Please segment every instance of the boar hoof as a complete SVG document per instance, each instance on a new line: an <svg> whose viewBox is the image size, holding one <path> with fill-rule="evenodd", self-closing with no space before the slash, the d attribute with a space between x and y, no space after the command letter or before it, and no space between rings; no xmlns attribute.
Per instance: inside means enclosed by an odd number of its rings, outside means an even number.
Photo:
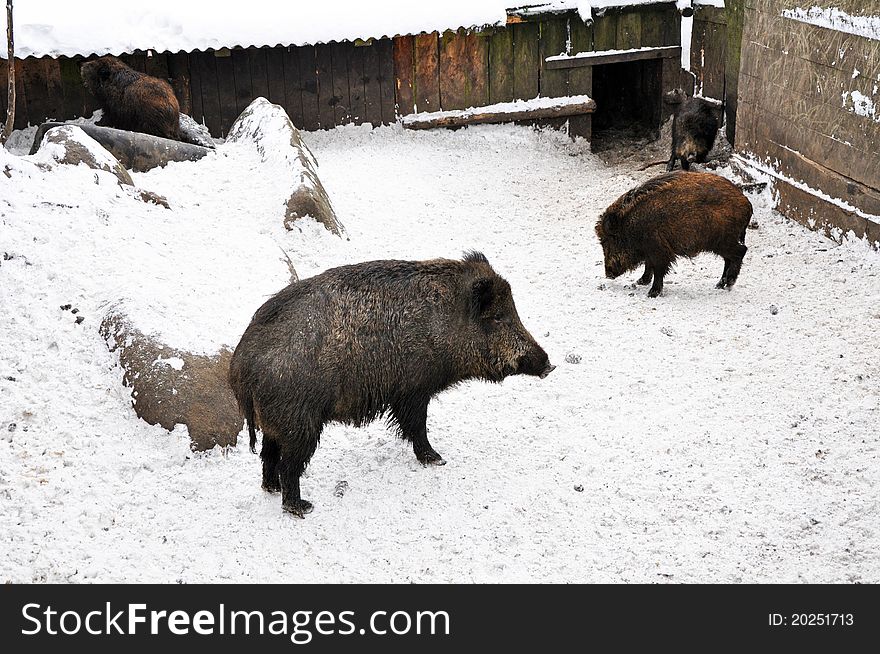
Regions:
<svg viewBox="0 0 880 654"><path fill-rule="evenodd" d="M298 517L302 518L313 510L313 504L307 500L301 499L291 504L283 504L282 507L285 512L290 513Z"/></svg>
<svg viewBox="0 0 880 654"><path fill-rule="evenodd" d="M281 488L280 481L276 483L272 484L263 483L262 486L263 490L270 493L277 493L281 492Z"/></svg>
<svg viewBox="0 0 880 654"><path fill-rule="evenodd" d="M446 461L437 452L432 449L424 453L417 453L417 459L426 467L429 465L441 466L446 464Z"/></svg>
<svg viewBox="0 0 880 654"><path fill-rule="evenodd" d="M722 279L716 284L715 288L718 289L722 289L727 288L728 284L726 279Z"/></svg>
<svg viewBox="0 0 880 654"><path fill-rule="evenodd" d="M654 298L660 296L661 292L661 290L652 288L648 293L647 296L650 298Z"/></svg>

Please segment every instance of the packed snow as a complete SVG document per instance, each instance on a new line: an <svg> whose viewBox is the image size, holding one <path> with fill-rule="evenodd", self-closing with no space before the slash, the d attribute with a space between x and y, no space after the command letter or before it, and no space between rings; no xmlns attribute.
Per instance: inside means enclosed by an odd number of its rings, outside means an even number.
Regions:
<svg viewBox="0 0 880 654"><path fill-rule="evenodd" d="M428 132L349 126L304 136L349 239L339 239L308 218L286 233L272 179L258 153L242 144L224 144L204 159L133 175L137 186L167 196L171 210L143 203L102 174L80 167L39 168L0 149L0 310L7 325L0 335L0 581L503 582L880 582L880 525L877 521L880 363L872 335L880 330L880 254L856 239L838 245L770 211L770 189L753 198L758 229L748 231L744 270L732 292L713 289L723 263L709 254L680 262L655 301L633 284L639 270L613 281L603 277L602 252L592 229L600 212L622 193L651 175L630 165L605 166L581 141L521 126L497 125ZM449 465L423 469L408 447L378 422L362 429L328 425L302 486L316 510L303 521L281 512L280 498L260 489L260 461L245 445L194 455L183 426L169 433L136 418L117 360L97 333L107 303L123 299L156 329L179 344L235 343L254 310L286 281L285 251L303 278L333 266L378 258L456 257L470 248L480 249L511 284L521 318L559 367L546 379L514 377L499 385L468 382L435 398L429 409L430 440Z"/></svg>

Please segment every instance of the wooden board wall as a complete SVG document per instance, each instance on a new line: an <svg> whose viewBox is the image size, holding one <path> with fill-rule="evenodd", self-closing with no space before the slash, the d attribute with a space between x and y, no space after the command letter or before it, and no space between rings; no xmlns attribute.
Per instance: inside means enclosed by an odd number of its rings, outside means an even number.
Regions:
<svg viewBox="0 0 880 654"><path fill-rule="evenodd" d="M438 110L457 109L542 96L551 97L592 93L591 69L547 70L543 61L548 56L588 51L680 44L680 17L672 2L664 4L609 10L590 24L584 23L575 12L515 18L508 26L473 32L462 30L394 38L393 54L397 111L399 115ZM677 82L678 66L673 71Z"/></svg>
<svg viewBox="0 0 880 654"><path fill-rule="evenodd" d="M871 115L853 103L853 91L864 96L880 107L877 81L880 77L880 41L799 22L779 15L788 5L782 0L746 0L737 118L736 149L771 166L781 174L842 200L868 214L880 215L880 114ZM876 233L876 228L864 224L861 233ZM789 215L797 219L801 214L789 210Z"/></svg>
<svg viewBox="0 0 880 654"><path fill-rule="evenodd" d="M366 43L331 43L316 46L232 49L171 53L137 52L120 57L134 69L170 80L183 110L207 126L215 137L224 137L237 115L255 97L262 96L284 107L296 126L310 131L348 123L387 124L410 112L463 108L513 100L592 93L591 70L546 70L542 62L547 55L605 49L679 44L680 17L672 1L668 3L607 11L592 24L586 24L573 12L521 18L505 27L476 32L461 31L372 40ZM82 57L47 58L18 60L17 128L51 119L65 120L90 115L96 107L95 101L83 87L78 73ZM679 71L663 69L666 81ZM0 59L0 79L5 79L5 62ZM4 110L5 93L1 93L0 108Z"/></svg>
<svg viewBox="0 0 880 654"><path fill-rule="evenodd" d="M201 52L137 52L119 57L134 69L169 80L184 112L206 125L215 137L224 137L235 118L255 98L261 96L284 107L296 126L309 130L332 127L347 123L387 124L395 120L392 44L390 38L359 45L348 42L317 46L236 49ZM90 115L96 108L95 100L83 87L79 72L83 57L31 58L16 61L17 80L16 129L44 122L49 119L64 120ZM0 79L6 80L6 60L0 60ZM5 116L6 92L0 100L0 110Z"/></svg>

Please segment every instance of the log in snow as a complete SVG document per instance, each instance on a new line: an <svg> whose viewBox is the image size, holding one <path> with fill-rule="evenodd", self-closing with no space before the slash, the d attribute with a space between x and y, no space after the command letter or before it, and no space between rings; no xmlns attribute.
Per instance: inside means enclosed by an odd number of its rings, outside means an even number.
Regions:
<svg viewBox="0 0 880 654"><path fill-rule="evenodd" d="M590 113L596 111L596 104L593 99L584 95L553 98L536 98L531 100L500 103L467 109L411 114L401 118L402 126L408 129L426 129L440 127L455 127L473 124L508 122L521 120L555 118Z"/></svg>

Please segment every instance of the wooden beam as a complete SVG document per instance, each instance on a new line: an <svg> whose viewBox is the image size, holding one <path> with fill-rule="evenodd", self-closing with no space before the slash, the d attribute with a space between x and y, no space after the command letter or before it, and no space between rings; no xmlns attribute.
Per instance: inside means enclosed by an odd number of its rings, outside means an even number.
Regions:
<svg viewBox="0 0 880 654"><path fill-rule="evenodd" d="M558 98L537 98L532 100L497 104L454 111L427 112L405 116L400 120L404 128L411 129L426 129L440 127L456 127L474 124L508 122L523 120L557 118L592 113L596 108L595 101L584 95Z"/></svg>
<svg viewBox="0 0 880 654"><path fill-rule="evenodd" d="M545 58L545 65L546 69L558 69L609 64L652 59L681 58L681 46L665 46L663 47L645 47L626 50L583 52L572 55L559 55Z"/></svg>

